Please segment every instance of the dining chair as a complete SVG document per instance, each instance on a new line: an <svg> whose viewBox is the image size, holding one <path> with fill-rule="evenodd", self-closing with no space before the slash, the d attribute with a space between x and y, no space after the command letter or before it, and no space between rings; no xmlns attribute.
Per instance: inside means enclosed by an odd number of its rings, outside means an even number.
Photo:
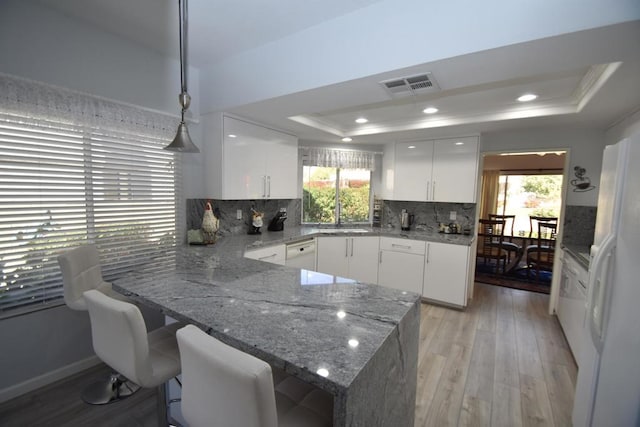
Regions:
<svg viewBox="0 0 640 427"><path fill-rule="evenodd" d="M330 394L315 387L285 374L274 375L269 364L248 354L227 345L192 325L187 325L176 333L181 356L182 372L182 414L189 427L230 426L257 427L290 427L299 426L318 427L331 426L333 417L333 400Z"/></svg>
<svg viewBox="0 0 640 427"><path fill-rule="evenodd" d="M105 281L102 276L100 259L97 247L93 244L85 244L62 253L57 258L62 273L63 283L63 295L65 303L70 309L78 311L87 311L87 307L84 292L90 290L95 290L112 297L124 299L124 296L119 296L112 288L111 283ZM91 384L84 388L80 395L85 403L97 405L106 404L118 401L130 396L141 388L141 387L116 372L112 372L109 377Z"/></svg>
<svg viewBox="0 0 640 427"><path fill-rule="evenodd" d="M527 265L529 274L534 268L536 272L535 278L539 283L541 280L541 271L552 271L554 263L555 246L557 231L557 223L549 222L544 222L538 221L538 228L537 244L529 247L527 253Z"/></svg>
<svg viewBox="0 0 640 427"><path fill-rule="evenodd" d="M138 307L133 304L112 298L96 290L88 290L84 294L91 321L93 347L97 356L105 363L141 386L147 388L158 387L158 416L161 424L166 424L166 396L164 386L166 382L180 374L181 365L180 356L175 332L184 324L175 323L156 329L148 333L144 319Z"/></svg>
<svg viewBox="0 0 640 427"><path fill-rule="evenodd" d="M484 267L488 268L496 274L505 274L508 257L507 251L504 247L504 230L505 220L479 219L479 230L477 255L477 259L483 260Z"/></svg>
<svg viewBox="0 0 640 427"><path fill-rule="evenodd" d="M504 227L505 231L502 246L507 252L508 258L507 262L510 264L512 261L515 263L522 253L523 247L519 245L513 241L514 231L515 215L511 215L489 214L488 216L490 220L502 220L506 222Z"/></svg>

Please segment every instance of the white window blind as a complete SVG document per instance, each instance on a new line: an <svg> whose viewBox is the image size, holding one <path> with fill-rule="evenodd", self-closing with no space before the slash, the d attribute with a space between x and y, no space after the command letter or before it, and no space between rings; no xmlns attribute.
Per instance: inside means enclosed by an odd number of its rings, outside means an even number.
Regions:
<svg viewBox="0 0 640 427"><path fill-rule="evenodd" d="M143 263L151 257L175 245L178 202L176 191L181 182L180 163L173 153L163 150L169 139L121 129L108 130L16 113L0 105L0 316L18 308L31 308L62 298L62 278L56 257L61 251L88 242L96 243L100 251L105 279L111 280Z"/></svg>

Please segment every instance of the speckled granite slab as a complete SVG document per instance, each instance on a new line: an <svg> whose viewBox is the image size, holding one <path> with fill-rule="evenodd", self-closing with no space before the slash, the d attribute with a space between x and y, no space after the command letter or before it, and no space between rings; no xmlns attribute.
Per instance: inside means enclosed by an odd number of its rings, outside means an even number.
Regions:
<svg viewBox="0 0 640 427"><path fill-rule="evenodd" d="M214 246L180 247L162 257L150 260L149 265L114 282L114 289L181 321L194 324L226 343L266 361L334 395L334 426L382 426L413 425L416 388L420 295L302 270L242 258L246 246L255 236L222 238Z"/></svg>

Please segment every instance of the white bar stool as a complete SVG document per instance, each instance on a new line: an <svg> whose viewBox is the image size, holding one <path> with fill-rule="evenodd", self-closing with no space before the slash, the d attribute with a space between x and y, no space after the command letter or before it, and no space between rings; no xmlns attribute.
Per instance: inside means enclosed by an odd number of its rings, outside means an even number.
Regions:
<svg viewBox="0 0 640 427"><path fill-rule="evenodd" d="M274 380L270 365L263 361L223 343L192 325L188 325L177 332L177 338L182 360L182 414L190 427L231 426L254 427L328 427L332 425L333 413L333 399L330 394L290 376L277 377L277 384L274 391Z"/></svg>
<svg viewBox="0 0 640 427"><path fill-rule="evenodd" d="M162 424L167 423L164 383L180 374L180 356L176 338L176 330L184 325L176 323L162 327L147 333L144 319L138 307L132 304L114 299L96 290L90 290L84 294L91 321L93 346L96 353L105 363L143 387L149 388L158 387L158 401L159 419Z"/></svg>
<svg viewBox="0 0 640 427"><path fill-rule="evenodd" d="M118 298L117 293L112 290L111 284L105 281L102 276L99 254L95 245L87 244L67 251L57 257L58 262L62 272L64 300L66 305L72 310L81 311L88 311L84 297L84 292L90 290L96 290L113 297ZM107 404L118 401L130 396L141 388L141 387L114 371L109 378L91 384L82 391L81 396L86 403L97 405ZM124 299L121 295L119 298Z"/></svg>

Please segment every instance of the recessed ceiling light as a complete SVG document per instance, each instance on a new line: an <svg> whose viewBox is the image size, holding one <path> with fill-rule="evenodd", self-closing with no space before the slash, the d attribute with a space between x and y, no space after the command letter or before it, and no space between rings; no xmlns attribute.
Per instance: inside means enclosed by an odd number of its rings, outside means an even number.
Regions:
<svg viewBox="0 0 640 427"><path fill-rule="evenodd" d="M525 94L517 98L518 101L523 102L527 102L535 100L538 96L534 94L530 93L526 94Z"/></svg>
<svg viewBox="0 0 640 427"><path fill-rule="evenodd" d="M340 140L343 142L351 142L352 140L352 138L348 137L344 137Z"/></svg>
<svg viewBox="0 0 640 427"><path fill-rule="evenodd" d="M231 138L235 138L238 136L234 134L228 134L228 137Z"/></svg>
<svg viewBox="0 0 640 427"><path fill-rule="evenodd" d="M438 108L432 107L428 107L423 110L423 113L428 114L433 114L438 112L439 111Z"/></svg>
<svg viewBox="0 0 640 427"><path fill-rule="evenodd" d="M411 145L407 147L410 149L413 149L417 147L415 145Z"/></svg>
<svg viewBox="0 0 640 427"><path fill-rule="evenodd" d="M355 120L356 123L363 124L368 122L368 119L364 118L365 117L360 117Z"/></svg>

